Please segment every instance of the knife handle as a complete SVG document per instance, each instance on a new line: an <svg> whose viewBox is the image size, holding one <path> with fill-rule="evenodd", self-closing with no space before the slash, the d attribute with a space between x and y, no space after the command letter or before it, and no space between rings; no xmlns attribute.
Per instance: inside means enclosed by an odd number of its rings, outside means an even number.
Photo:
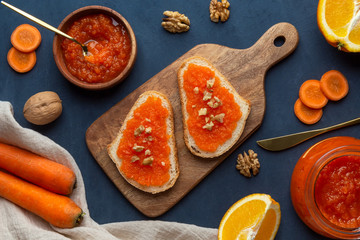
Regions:
<svg viewBox="0 0 360 240"><path fill-rule="evenodd" d="M291 147L296 145L321 134L327 132L341 128L354 125L360 123L360 118L357 118L352 120L335 125L328 127L320 129L312 130L283 136L267 139L257 141L258 144L265 149L272 151L277 151L284 150Z"/></svg>

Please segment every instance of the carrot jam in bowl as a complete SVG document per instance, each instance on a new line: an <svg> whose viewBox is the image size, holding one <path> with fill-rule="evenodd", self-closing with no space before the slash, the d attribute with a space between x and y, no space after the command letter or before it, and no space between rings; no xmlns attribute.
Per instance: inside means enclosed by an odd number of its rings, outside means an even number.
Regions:
<svg viewBox="0 0 360 240"><path fill-rule="evenodd" d="M80 87L91 90L100 90L109 88L123 81L129 74L135 62L137 51L136 41L134 33L128 22L118 13L111 9L100 6L88 6L79 9L68 15L61 23L58 28L59 29L87 46L88 50L88 55L84 57L81 46L71 40L59 35L55 35L53 45L54 59L60 71L67 80Z"/></svg>

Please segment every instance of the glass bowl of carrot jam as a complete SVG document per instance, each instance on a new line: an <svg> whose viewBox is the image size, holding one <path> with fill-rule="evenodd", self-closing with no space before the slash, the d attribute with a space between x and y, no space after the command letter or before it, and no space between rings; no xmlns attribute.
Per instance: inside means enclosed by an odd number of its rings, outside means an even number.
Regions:
<svg viewBox="0 0 360 240"><path fill-rule="evenodd" d="M352 137L332 137L319 142L308 149L299 159L293 171L291 182L291 197L294 208L301 220L309 227L316 232L327 237L337 239L360 239L360 140Z"/></svg>
<svg viewBox="0 0 360 240"><path fill-rule="evenodd" d="M88 6L79 9L68 15L60 24L58 29L66 33L87 46L88 50L88 55L84 57L81 47L76 43L59 35L55 35L53 43L53 51L56 64L63 76L72 83L82 88L93 90L102 90L112 87L121 82L128 76L135 62L137 51L136 39L133 31L131 27L124 17L115 11L109 8L101 6Z"/></svg>

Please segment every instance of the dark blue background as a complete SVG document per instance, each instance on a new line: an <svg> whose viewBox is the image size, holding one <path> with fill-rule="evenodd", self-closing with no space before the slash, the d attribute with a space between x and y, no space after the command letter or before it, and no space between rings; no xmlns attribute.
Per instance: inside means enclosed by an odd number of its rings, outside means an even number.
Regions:
<svg viewBox="0 0 360 240"><path fill-rule="evenodd" d="M264 150L257 146L256 140L327 126L359 117L360 87L359 72L360 58L359 54L343 53L328 45L318 29L316 19L317 1L311 0L296 1L292 0L253 1L237 0L230 1L230 19L225 23L212 23L209 18L209 0L195 1L159 0L153 1L135 0L97 1L73 0L51 1L30 0L26 1L12 0L10 3L55 26L71 12L81 7L95 4L110 7L123 15L131 25L137 38L138 52L136 63L130 76L121 84L107 91L93 92L80 89L68 82L59 72L53 59L52 44L54 33L37 26L42 35L42 42L37 51L37 64L33 70L25 74L19 74L13 71L6 62L6 55L11 46L10 35L17 26L24 23L36 25L4 6L0 5L0 47L0 100L12 102L16 120L24 127L30 128L47 136L62 146L72 154L80 168L85 182L87 199L91 217L100 224L113 222L150 219L142 214L129 203L105 174L90 154L85 143L85 132L92 122L135 89L197 44L206 43L215 43L238 49L250 47L268 28L279 22L289 22L297 28L300 39L299 44L294 53L269 70L264 81L267 101L266 112L262 126L241 146L184 198L175 206L156 220L174 221L216 228L225 212L234 202L251 193L269 193L281 206L282 216L281 223L276 239L325 239L308 229L297 216L291 204L289 187L292 171L298 159L305 150L313 144L323 139L333 136L347 136L360 137L360 130L357 125L319 136L291 149L275 153ZM319 79L321 75L331 69L340 70L349 79L350 91L346 98L338 102L329 102L324 109L324 114L320 122L312 126L307 126L298 121L293 112L293 105L298 96L298 88L306 79ZM54 122L45 126L35 126L25 120L22 113L23 105L29 97L40 91L54 91L58 93L63 102L63 114ZM170 34L161 27L162 12L166 10L176 10L187 15L191 22L190 32L179 34ZM250 179L245 178L235 170L237 154L252 149L258 153L261 164L260 174Z"/></svg>

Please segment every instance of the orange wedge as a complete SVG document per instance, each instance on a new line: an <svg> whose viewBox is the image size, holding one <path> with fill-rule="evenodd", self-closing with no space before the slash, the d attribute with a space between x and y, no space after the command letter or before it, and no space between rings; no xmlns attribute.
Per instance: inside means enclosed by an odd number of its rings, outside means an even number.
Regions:
<svg viewBox="0 0 360 240"><path fill-rule="evenodd" d="M280 205L272 199L270 195L264 194L251 194L241 199L230 207L221 220L218 232L218 240L270 240L274 239L279 228L281 216Z"/></svg>
<svg viewBox="0 0 360 240"><path fill-rule="evenodd" d="M317 19L318 25L327 42L336 47L340 50L348 52L360 52L360 0L319 0L317 14Z"/></svg>

